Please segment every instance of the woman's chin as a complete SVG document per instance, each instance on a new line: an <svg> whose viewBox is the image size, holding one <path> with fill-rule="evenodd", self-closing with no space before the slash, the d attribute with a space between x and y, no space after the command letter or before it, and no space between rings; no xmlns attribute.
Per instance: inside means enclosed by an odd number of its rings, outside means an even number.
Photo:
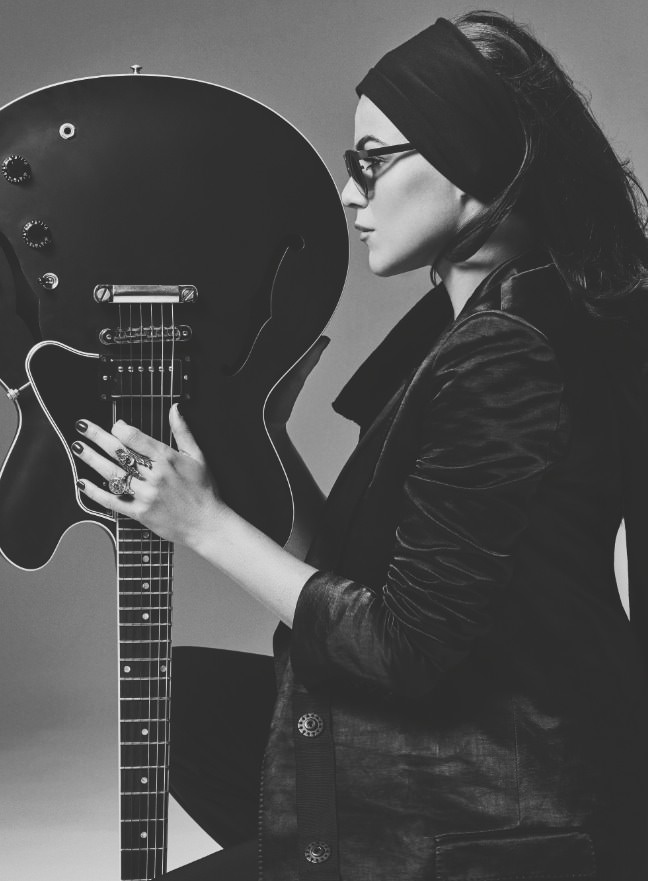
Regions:
<svg viewBox="0 0 648 881"><path fill-rule="evenodd" d="M387 259L379 254L370 250L368 257L368 261L369 267L373 274L380 277L388 277L397 274L402 270L397 261Z"/></svg>
<svg viewBox="0 0 648 881"><path fill-rule="evenodd" d="M388 277L411 271L424 265L419 262L413 261L389 259L381 256L375 252L370 251L368 259L369 267L373 274L379 277Z"/></svg>

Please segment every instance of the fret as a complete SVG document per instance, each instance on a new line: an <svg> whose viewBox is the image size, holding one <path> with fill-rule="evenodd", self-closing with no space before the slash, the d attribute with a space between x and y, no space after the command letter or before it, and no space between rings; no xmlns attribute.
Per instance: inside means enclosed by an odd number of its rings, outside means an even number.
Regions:
<svg viewBox="0 0 648 881"><path fill-rule="evenodd" d="M138 608L134 609L119 609L119 627L148 626L170 627L171 623L171 618L172 610L170 606L166 607L154 607L144 604Z"/></svg>
<svg viewBox="0 0 648 881"><path fill-rule="evenodd" d="M170 681L166 680L133 680L135 681L123 680L120 681L120 700L131 701L168 700L170 693Z"/></svg>
<svg viewBox="0 0 648 881"><path fill-rule="evenodd" d="M148 738L157 741L168 739L169 727L168 719L163 717L154 719L142 719L124 720L121 725L120 730L120 737L122 742L126 742L133 743L137 741L140 743L146 743ZM145 728L150 734L142 736L141 732Z"/></svg>
<svg viewBox="0 0 648 881"><path fill-rule="evenodd" d="M138 765L157 764L167 760L169 749L168 742L161 745L136 744L124 745L121 751L121 763L129 765Z"/></svg>
<svg viewBox="0 0 648 881"><path fill-rule="evenodd" d="M153 564L166 565L170 562L171 556L171 552L146 547L138 550L119 550L118 555L118 565L138 565L141 563L145 565ZM126 558L135 558L132 561Z"/></svg>
<svg viewBox="0 0 648 881"><path fill-rule="evenodd" d="M149 844L145 845L147 851L158 850L163 850L165 846L159 846L155 847L148 845ZM122 851L139 851L142 849L140 848L121 848Z"/></svg>
<svg viewBox="0 0 648 881"><path fill-rule="evenodd" d="M154 596L171 596L171 592L159 591L141 590L143 591L120 591L120 596L140 596L138 597L147 596L147 597ZM142 580L140 579L133 579L136 580Z"/></svg>
<svg viewBox="0 0 648 881"><path fill-rule="evenodd" d="M150 639L121 639L118 641L122 644L130 644L134 645L141 644L148 644L152 645L164 642L168 644L169 640ZM167 644L166 648L170 647Z"/></svg>
<svg viewBox="0 0 648 881"><path fill-rule="evenodd" d="M134 818L152 815L157 818L162 816L166 800L165 793L148 794L136 793L122 793L121 800L121 816L125 818Z"/></svg>
<svg viewBox="0 0 648 881"><path fill-rule="evenodd" d="M136 878L140 881L150 881L151 878L157 877L165 871L165 865L166 861L164 852L156 851L150 855L146 852L128 851L122 851L121 856L121 875L122 881L135 881Z"/></svg>
<svg viewBox="0 0 648 881"><path fill-rule="evenodd" d="M164 840L166 828L166 823L164 819L140 819L134 818L131 820L121 820L121 840L122 850L139 850L141 847L150 849L150 845L146 842Z"/></svg>
<svg viewBox="0 0 648 881"><path fill-rule="evenodd" d="M120 663L128 663L132 661L144 661L153 663L157 661L169 663L170 649L170 641L158 642L160 641L138 641L120 640Z"/></svg>
<svg viewBox="0 0 648 881"><path fill-rule="evenodd" d="M159 549L167 549L170 553L173 549L173 543L162 539L157 536L134 530L127 529L124 527L119 527L120 544L129 543L127 544L135 543L152 547L154 545Z"/></svg>
<svg viewBox="0 0 648 881"><path fill-rule="evenodd" d="M148 611L152 610L167 609L171 608L167 605L155 606L120 606L120 611L142 611L142 609L146 609Z"/></svg>
<svg viewBox="0 0 648 881"><path fill-rule="evenodd" d="M166 765L153 765L150 764L146 765L120 765L119 768L120 771L164 771L166 774Z"/></svg>
<svg viewBox="0 0 648 881"><path fill-rule="evenodd" d="M170 581L173 569L172 565L154 565L143 563L140 565L120 565L118 568L118 578L121 580L138 580L162 586L163 583Z"/></svg>
<svg viewBox="0 0 648 881"><path fill-rule="evenodd" d="M162 582L168 582L172 579L173 569L171 562L139 562L130 561L122 563L118 563L118 579L129 579L135 578L146 582L155 587L164 586Z"/></svg>
<svg viewBox="0 0 648 881"><path fill-rule="evenodd" d="M148 776L140 771L136 773L122 775L122 795L160 795L164 794L164 785L166 781L166 771L157 775L149 774ZM150 785L151 789L147 789Z"/></svg>
<svg viewBox="0 0 648 881"><path fill-rule="evenodd" d="M169 580L165 577L157 579L148 579L141 574L134 576L120 576L120 581L138 581L145 582L149 584L154 580L159 583L159 586L167 586L163 583ZM170 586L166 588L169 593L171 590ZM151 594L155 593L154 591L150 591ZM150 592L146 589L147 594ZM163 593L166 591L160 591Z"/></svg>
<svg viewBox="0 0 648 881"><path fill-rule="evenodd" d="M127 682L132 681L136 682L149 681L157 681L155 680L163 681L167 681L168 677L164 676L156 677L141 677L127 676L125 677L120 677L120 681Z"/></svg>
<svg viewBox="0 0 648 881"><path fill-rule="evenodd" d="M167 717L169 698L158 698L160 699L142 700L133 699L120 701L120 705L121 721L127 722L135 720L147 715L147 710L153 718Z"/></svg>
<svg viewBox="0 0 648 881"><path fill-rule="evenodd" d="M121 666L121 674L136 676L142 674L151 674L154 664L159 672L167 675L170 667L170 662L165 658L122 658L120 662Z"/></svg>
<svg viewBox="0 0 648 881"><path fill-rule="evenodd" d="M133 680L120 680L120 700L127 700L168 699L170 688L170 683L168 679L159 679L147 680L145 679Z"/></svg>

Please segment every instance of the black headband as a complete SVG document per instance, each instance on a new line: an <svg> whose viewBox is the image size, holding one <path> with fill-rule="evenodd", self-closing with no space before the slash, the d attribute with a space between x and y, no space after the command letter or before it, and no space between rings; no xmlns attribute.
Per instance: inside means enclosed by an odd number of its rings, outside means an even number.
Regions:
<svg viewBox="0 0 648 881"><path fill-rule="evenodd" d="M493 68L464 34L448 20L440 17L435 23L382 57L356 88L357 93L368 97L434 167L463 191L483 201L490 201L513 179L523 157L523 137L512 96Z"/></svg>

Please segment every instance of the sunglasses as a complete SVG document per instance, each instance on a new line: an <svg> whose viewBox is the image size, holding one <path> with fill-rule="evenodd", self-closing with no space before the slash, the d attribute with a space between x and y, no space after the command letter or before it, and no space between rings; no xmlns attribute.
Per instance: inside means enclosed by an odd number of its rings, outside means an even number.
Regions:
<svg viewBox="0 0 648 881"><path fill-rule="evenodd" d="M393 146L376 148L368 150L357 150L349 149L344 152L344 158L347 171L350 178L354 181L365 198L368 198L369 192L369 182L366 173L361 164L362 160L370 159L371 157L404 152L415 149L412 144L407 143Z"/></svg>

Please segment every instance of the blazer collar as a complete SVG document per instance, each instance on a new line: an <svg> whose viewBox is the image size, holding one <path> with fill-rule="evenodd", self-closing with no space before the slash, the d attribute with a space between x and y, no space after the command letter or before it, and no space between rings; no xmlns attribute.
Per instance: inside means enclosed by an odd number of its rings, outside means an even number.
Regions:
<svg viewBox="0 0 648 881"><path fill-rule="evenodd" d="M456 318L445 286L441 283L429 291L412 307L354 373L331 405L339 414L357 423L363 432L410 377L444 332L454 324L474 312L487 309L497 309L513 313L529 321L555 340L565 332L564 310L570 308L568 293L555 265L546 251L533 249L500 264L475 289Z"/></svg>

